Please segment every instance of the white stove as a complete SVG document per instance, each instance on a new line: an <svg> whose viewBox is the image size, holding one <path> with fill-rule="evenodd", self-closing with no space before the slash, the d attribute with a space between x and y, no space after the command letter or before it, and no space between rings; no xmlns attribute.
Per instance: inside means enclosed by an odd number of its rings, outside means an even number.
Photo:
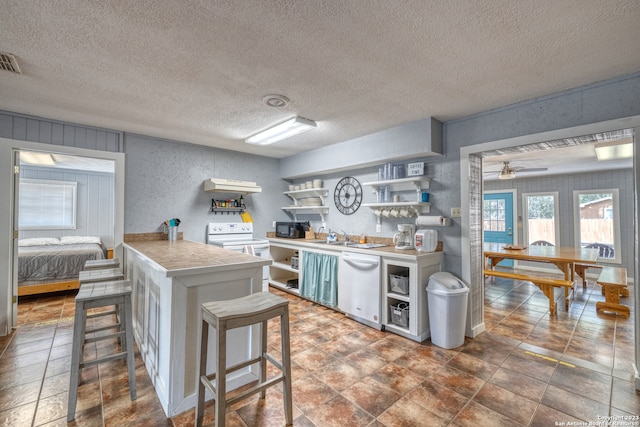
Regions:
<svg viewBox="0 0 640 427"><path fill-rule="evenodd" d="M253 237L253 223L208 223L207 243L219 247L237 252L242 252L252 254L267 259L271 259L269 248L269 242L266 238L262 239ZM269 271L269 267L265 266L263 270L263 291L268 287Z"/></svg>

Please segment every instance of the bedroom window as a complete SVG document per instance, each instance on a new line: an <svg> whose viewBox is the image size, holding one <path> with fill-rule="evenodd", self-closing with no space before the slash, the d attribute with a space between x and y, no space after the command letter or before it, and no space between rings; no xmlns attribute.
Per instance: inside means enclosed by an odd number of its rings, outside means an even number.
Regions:
<svg viewBox="0 0 640 427"><path fill-rule="evenodd" d="M19 229L23 230L50 229L76 229L77 182L28 179L21 179L19 191Z"/></svg>

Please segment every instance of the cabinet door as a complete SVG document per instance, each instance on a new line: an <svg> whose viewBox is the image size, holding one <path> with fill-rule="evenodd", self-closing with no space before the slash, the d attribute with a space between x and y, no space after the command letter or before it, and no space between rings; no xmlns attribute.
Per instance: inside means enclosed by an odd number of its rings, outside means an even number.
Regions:
<svg viewBox="0 0 640 427"><path fill-rule="evenodd" d="M300 283L300 295L327 306L332 307L337 306L338 284L338 273L339 255L302 251L302 261Z"/></svg>

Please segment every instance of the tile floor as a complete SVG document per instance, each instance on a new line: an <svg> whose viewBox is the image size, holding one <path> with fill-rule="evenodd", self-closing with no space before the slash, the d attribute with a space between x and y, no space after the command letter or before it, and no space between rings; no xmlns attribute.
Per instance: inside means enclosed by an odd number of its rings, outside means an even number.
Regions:
<svg viewBox="0 0 640 427"><path fill-rule="evenodd" d="M560 305L558 317L549 317L547 298L532 284L496 279L486 284L485 313L487 332L456 349L446 350L434 346L428 341L421 344L363 326L335 312L290 295L292 341L294 426L552 426L559 422L597 421L603 416L640 414L640 394L635 392L632 382L633 342L633 318L622 318L595 313L595 302L603 299L598 286L592 284L585 290L580 289L568 312ZM74 305L74 292L20 300L19 306L19 328L9 336L0 338L0 425L18 426L65 425ZM169 419L165 417L141 360L137 354L136 363L138 399L131 403L128 395L126 369L123 360L83 369L75 425L90 426L193 426L193 410ZM281 391L275 387L268 391L266 400L261 402L254 398L236 405L228 415L228 426L284 426ZM276 342L278 326L274 321L270 326L270 339ZM213 407L209 404L204 422L213 422ZM85 349L89 352L105 351L104 344Z"/></svg>

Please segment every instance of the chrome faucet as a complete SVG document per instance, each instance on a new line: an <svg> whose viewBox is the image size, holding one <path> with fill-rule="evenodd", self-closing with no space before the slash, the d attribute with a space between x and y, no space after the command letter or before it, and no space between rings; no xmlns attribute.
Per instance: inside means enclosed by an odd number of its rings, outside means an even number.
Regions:
<svg viewBox="0 0 640 427"><path fill-rule="evenodd" d="M345 246L348 245L349 241L349 238L348 233L347 233L343 230L341 230L341 232L343 236L343 243Z"/></svg>

